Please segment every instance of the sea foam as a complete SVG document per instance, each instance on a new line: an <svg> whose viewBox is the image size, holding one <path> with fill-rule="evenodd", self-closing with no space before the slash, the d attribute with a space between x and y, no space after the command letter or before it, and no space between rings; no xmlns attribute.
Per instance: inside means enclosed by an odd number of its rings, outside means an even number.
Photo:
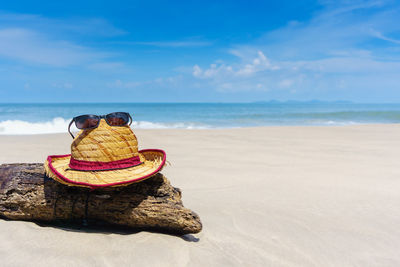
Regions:
<svg viewBox="0 0 400 267"><path fill-rule="evenodd" d="M55 118L51 121L39 122L31 122L19 120L8 120L0 122L0 135L13 135L34 134L41 134L56 133L60 133L67 132L68 125L70 120L66 120L62 118Z"/></svg>
<svg viewBox="0 0 400 267"><path fill-rule="evenodd" d="M68 128L69 123L71 119L66 119L58 117L49 121L39 122L31 122L19 120L10 120L0 121L0 135L20 135L41 134L62 133L66 133ZM165 129L170 128L193 129L198 129L209 128L203 125L198 125L194 123L160 123L145 121L135 121L131 124L132 128L145 129ZM70 131L79 131L73 124Z"/></svg>

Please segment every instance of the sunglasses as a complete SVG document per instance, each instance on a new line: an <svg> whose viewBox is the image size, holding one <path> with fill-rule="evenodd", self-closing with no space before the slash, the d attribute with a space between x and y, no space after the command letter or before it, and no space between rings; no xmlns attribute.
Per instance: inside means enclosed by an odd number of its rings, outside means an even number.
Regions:
<svg viewBox="0 0 400 267"><path fill-rule="evenodd" d="M93 129L98 127L101 119L104 119L107 123L108 125L113 126L124 126L128 125L130 126L132 122L132 118L129 113L125 112L115 112L105 115L81 115L73 118L69 124L68 129L68 131L72 137L73 139L74 137L70 130L71 125L75 122L76 129L77 128L83 130L89 129Z"/></svg>

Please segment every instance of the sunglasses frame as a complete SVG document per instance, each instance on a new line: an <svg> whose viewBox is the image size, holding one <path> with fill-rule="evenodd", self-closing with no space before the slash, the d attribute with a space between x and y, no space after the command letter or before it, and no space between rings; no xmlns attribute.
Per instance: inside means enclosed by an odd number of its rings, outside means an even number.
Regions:
<svg viewBox="0 0 400 267"><path fill-rule="evenodd" d="M128 112L113 112L105 115L101 115L87 114L81 115L74 117L73 118L69 124L68 129L68 131L72 137L73 138L75 138L73 134L71 133L70 128L73 122L75 122L75 126L79 129L76 125L76 118L83 116L94 116L99 118L97 123L95 126L87 128L80 129L81 130L87 130L96 128L99 126L101 119L104 119L108 125L112 126L113 127L122 127L128 125L130 126L132 124L133 120L131 116ZM110 125L107 120L106 117L110 115L116 114L117 113L123 113L128 115L129 119L130 120L126 123L128 124L120 125Z"/></svg>

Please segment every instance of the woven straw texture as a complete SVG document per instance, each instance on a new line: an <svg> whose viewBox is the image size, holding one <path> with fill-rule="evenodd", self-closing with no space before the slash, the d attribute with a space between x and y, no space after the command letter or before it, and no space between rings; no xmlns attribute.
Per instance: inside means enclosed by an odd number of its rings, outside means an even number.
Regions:
<svg viewBox="0 0 400 267"><path fill-rule="evenodd" d="M149 175L153 174L154 175L156 171L160 171L162 167L161 165L165 155L159 151L153 151L149 150L139 154L140 157L144 159L143 164L134 167L123 169L108 171L78 171L70 169L68 165L69 163L70 157L53 158L52 165L57 171L60 174L69 180L73 181L75 183L71 183L60 177L49 168L49 162L45 161L45 171L48 176L59 182L70 186L93 187L101 187L107 185L118 183L120 183L112 186L125 186L133 183L138 182L150 177ZM78 184L76 183L84 183L89 185Z"/></svg>
<svg viewBox="0 0 400 267"><path fill-rule="evenodd" d="M135 135L129 126L115 127L111 127L103 120L101 120L98 128L82 131L78 135L71 144L71 156L59 157L52 157L51 163L46 160L44 167L47 175L57 181L64 184L72 186L91 187L116 186L121 186L140 181L150 177L162 169L165 159L165 153L160 150L145 150L142 152L138 152L138 143ZM123 169L98 171L82 171L74 170L69 167L70 158L72 157L77 160L90 161L108 162L126 159L139 155L142 164L136 166ZM54 168L56 172L51 169Z"/></svg>
<svg viewBox="0 0 400 267"><path fill-rule="evenodd" d="M109 126L104 120L101 120L99 125L97 128L83 131L81 131L71 144L71 156L77 160L94 161L107 162L130 158L138 155L138 143L135 135L129 126L113 127Z"/></svg>

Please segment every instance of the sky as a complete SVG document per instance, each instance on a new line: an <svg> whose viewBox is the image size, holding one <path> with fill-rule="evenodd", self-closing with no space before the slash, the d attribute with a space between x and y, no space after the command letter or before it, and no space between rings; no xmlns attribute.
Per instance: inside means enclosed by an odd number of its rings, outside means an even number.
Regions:
<svg viewBox="0 0 400 267"><path fill-rule="evenodd" d="M332 101L343 100L359 102L400 102L400 1L377 1L309 1L282 0L278 1L104 1L16 1L4 1L0 7L0 103L30 102L244 102L277 100L282 101L292 100L303 101L313 100Z"/></svg>

